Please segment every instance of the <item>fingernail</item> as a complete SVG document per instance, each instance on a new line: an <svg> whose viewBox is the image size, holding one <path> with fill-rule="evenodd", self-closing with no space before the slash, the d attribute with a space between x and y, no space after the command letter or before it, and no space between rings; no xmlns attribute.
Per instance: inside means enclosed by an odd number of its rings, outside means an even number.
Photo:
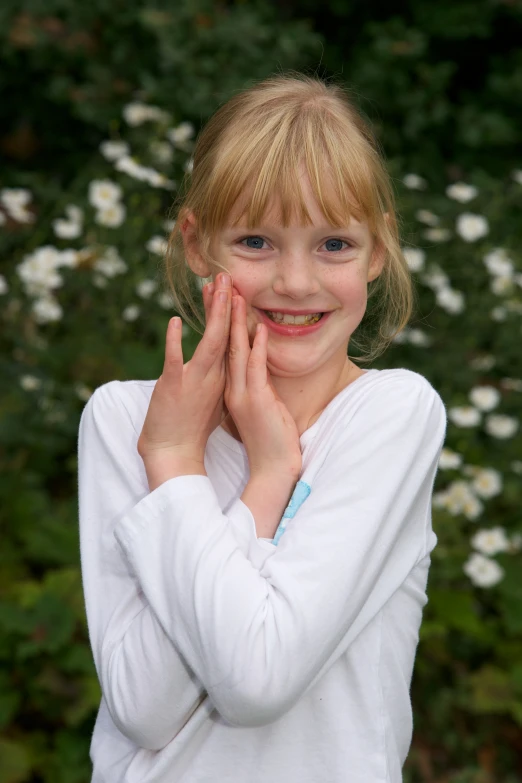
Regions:
<svg viewBox="0 0 522 783"><path fill-rule="evenodd" d="M226 302L227 300L228 295L226 291L220 291L219 294L219 298L220 302Z"/></svg>
<svg viewBox="0 0 522 783"><path fill-rule="evenodd" d="M214 291L214 283L210 283L209 285L208 283L208 293L211 295L213 295Z"/></svg>
<svg viewBox="0 0 522 783"><path fill-rule="evenodd" d="M230 275L226 274L222 274L221 277L222 284L227 286L231 285L231 279Z"/></svg>

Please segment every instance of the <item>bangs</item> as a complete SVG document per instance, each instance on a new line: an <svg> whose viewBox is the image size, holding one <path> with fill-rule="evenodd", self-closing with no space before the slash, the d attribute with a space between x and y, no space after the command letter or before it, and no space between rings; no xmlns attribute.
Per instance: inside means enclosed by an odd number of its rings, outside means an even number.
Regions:
<svg viewBox="0 0 522 783"><path fill-rule="evenodd" d="M241 128L235 127L233 135L224 134L214 159L206 209L200 214L201 228L212 236L228 224L235 226L245 215L248 229L260 226L269 212L276 210L276 222L287 228L294 219L299 225L310 225L312 221L304 202L301 180L303 173L307 175L316 201L328 223L337 228L346 227L352 217L359 222L368 221L371 232L375 230L379 201L371 171L367 163L368 147L363 152L360 137L334 113L330 112L323 102L314 102L293 112L275 112L253 130L247 114Z"/></svg>

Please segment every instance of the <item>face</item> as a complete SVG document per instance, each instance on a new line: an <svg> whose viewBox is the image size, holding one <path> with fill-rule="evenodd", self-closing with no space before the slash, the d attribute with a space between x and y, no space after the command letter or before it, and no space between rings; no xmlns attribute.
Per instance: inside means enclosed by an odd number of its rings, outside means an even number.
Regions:
<svg viewBox="0 0 522 783"><path fill-rule="evenodd" d="M341 229L332 228L326 221L314 198L307 176L302 177L303 194L313 224L308 226L293 223L285 229L277 220L277 213L273 207L260 226L247 231L245 217L233 228L234 215L213 242L210 249L213 258L231 272L234 285L246 302L248 333L252 345L257 323L262 322L268 325L268 368L271 375L283 377L313 377L328 365L344 367L350 337L362 320L367 305L367 284L381 273L385 248L376 248L367 224L351 220L349 225ZM310 332L306 326L298 331L281 333L264 314L266 310L274 312L303 311L325 314ZM221 270L211 269L214 278Z"/></svg>

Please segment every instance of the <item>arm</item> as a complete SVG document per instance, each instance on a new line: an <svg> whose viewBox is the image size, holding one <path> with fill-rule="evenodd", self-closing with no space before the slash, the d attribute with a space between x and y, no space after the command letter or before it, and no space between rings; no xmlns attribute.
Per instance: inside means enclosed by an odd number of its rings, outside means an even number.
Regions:
<svg viewBox="0 0 522 783"><path fill-rule="evenodd" d="M82 411L78 440L80 547L83 585L89 634L95 664L103 695L114 723L122 733L139 746L152 750L163 748L180 730L207 694L205 689L171 639L152 609L114 535L114 527L118 520L150 493L146 476L136 448L137 436L120 395L122 385L116 380L97 389ZM256 545L254 528L247 517L248 510L238 498L228 510L231 531L238 546L245 554L250 553L260 566L276 548L266 542Z"/></svg>
<svg viewBox="0 0 522 783"><path fill-rule="evenodd" d="M256 570L236 545L209 479L201 474L169 479L120 518L114 532L158 618L205 687L220 714L233 725L252 726L268 724L285 714L340 656L393 595L428 550L432 488L445 435L446 415L441 399L425 379L413 373L393 379L383 379L340 424L336 440L315 480L310 496L290 523L277 549L260 570Z"/></svg>

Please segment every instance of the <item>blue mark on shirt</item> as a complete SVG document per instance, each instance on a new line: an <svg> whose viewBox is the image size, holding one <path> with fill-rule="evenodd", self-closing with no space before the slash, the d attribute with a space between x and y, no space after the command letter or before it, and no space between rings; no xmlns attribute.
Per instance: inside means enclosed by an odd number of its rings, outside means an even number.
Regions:
<svg viewBox="0 0 522 783"><path fill-rule="evenodd" d="M311 486L305 482L301 480L297 482L290 500L277 529L272 542L276 547L286 528L287 520L294 517L297 511L309 495L311 491Z"/></svg>

